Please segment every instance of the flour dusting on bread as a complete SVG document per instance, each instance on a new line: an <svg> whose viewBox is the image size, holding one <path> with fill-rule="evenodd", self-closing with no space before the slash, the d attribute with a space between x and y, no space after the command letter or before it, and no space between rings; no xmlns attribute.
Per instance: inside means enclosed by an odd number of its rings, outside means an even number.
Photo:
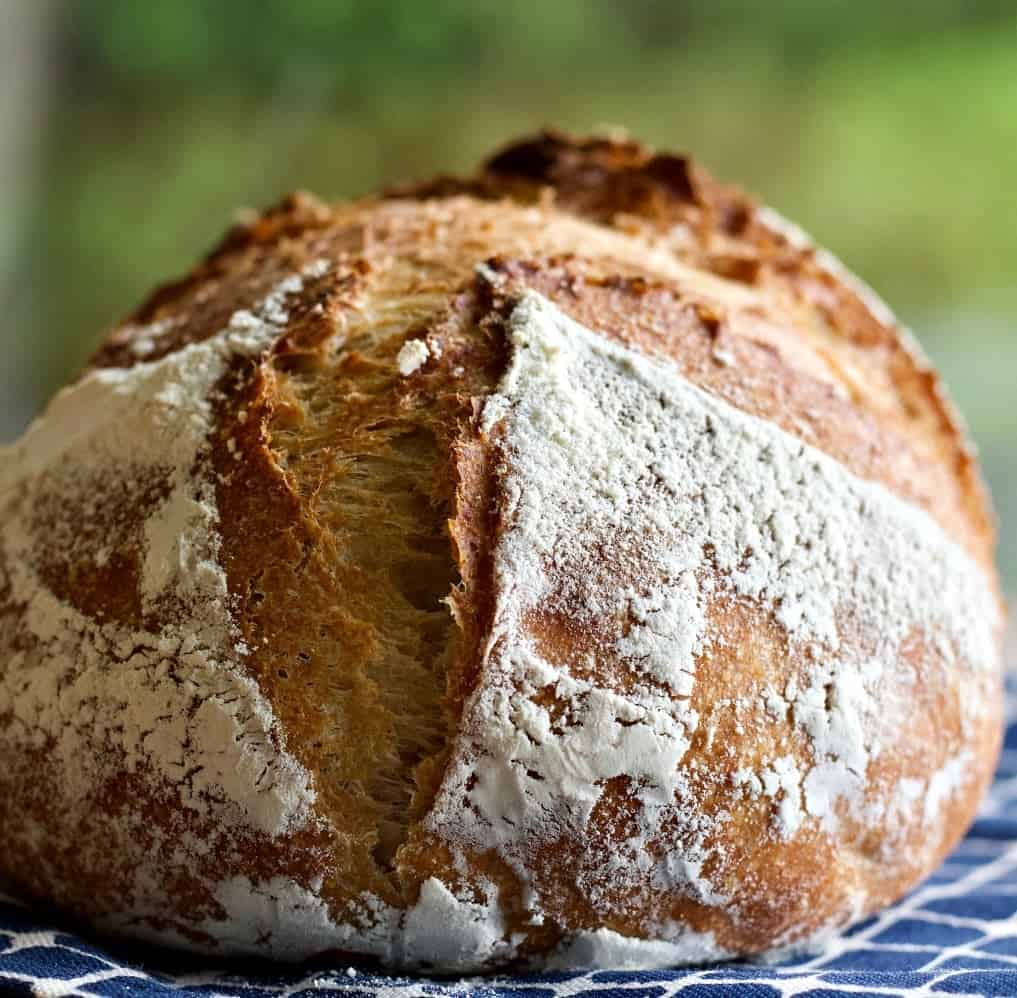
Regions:
<svg viewBox="0 0 1017 998"><path fill-rule="evenodd" d="M624 778L638 803L636 831L617 846L626 860L613 875L639 885L680 884L705 905L727 906L725 856L713 844L723 812L710 816L690 787L696 776L681 765L701 721L694 704L694 677L723 635L707 626L707 605L725 595L767 606L784 630L789 646L805 650L807 683L789 682L781 699L811 747L811 759L773 758L760 772L737 777L775 801L774 825L785 840L811 820L833 834L844 813L862 819L870 764L904 725L914 673L903 654L904 643L917 632L939 643L948 664L971 689L972 723L979 717L981 675L994 667L997 618L984 572L927 516L875 483L860 481L822 453L677 378L669 364L630 351L574 322L545 298L527 290L508 318L513 357L497 394L486 401L482 423L501 454L502 522L494 553L496 608L479 687L463 716L464 736L428 824L437 834L475 850L497 849L531 888L531 905L539 906L540 887L529 858L550 841L586 842L586 829L606 784ZM541 645L540 617L556 614L596 637L585 654L547 652ZM661 828L686 830L684 853L660 854ZM621 685L594 678L611 658L631 676ZM906 827L924 819L919 800L909 813L895 816Z"/></svg>
<svg viewBox="0 0 1017 998"><path fill-rule="evenodd" d="M309 820L315 795L310 777L285 750L285 738L255 683L234 666L244 652L231 621L225 575L218 562L218 515L207 451L217 387L235 358L269 349L285 324L284 297L300 289L302 279L296 274L272 293L257 313L237 314L220 336L188 346L153 363L92 371L60 394L19 443L4 453L0 483L4 577L12 601L23 606L22 652L0 673L0 714L12 710L19 724L5 735L60 753L67 782L64 790L87 807L116 772L150 773L179 789L182 806L204 813L212 801L233 809L236 819L272 836ZM138 604L136 626L93 618L53 592L45 577L49 562L60 567L76 547L95 546L100 569L112 555L97 539L116 535L111 518L145 510L136 539L121 538L125 552L133 544L144 554L139 563L123 569L135 573ZM71 522L65 517L90 490L94 498ZM121 495L131 510L116 511Z"/></svg>
<svg viewBox="0 0 1017 998"><path fill-rule="evenodd" d="M397 366L401 375L408 376L412 374L424 365L431 353L427 342L422 340L408 340L401 348L397 356Z"/></svg>

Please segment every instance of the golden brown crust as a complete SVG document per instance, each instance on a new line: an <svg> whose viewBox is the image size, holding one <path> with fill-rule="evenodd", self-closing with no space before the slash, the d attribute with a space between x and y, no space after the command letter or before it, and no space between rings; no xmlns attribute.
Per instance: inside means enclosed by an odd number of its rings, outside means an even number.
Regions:
<svg viewBox="0 0 1017 998"><path fill-rule="evenodd" d="M217 552L243 654L234 667L258 685L295 760L314 779L316 824L273 838L249 828L216 840L226 809L199 819L174 802L174 785L151 773L105 781L90 792L95 826L76 827L73 807L49 790L62 780L60 765L16 737L17 694L0 716L14 764L1 780L0 833L28 862L4 871L28 890L95 919L133 913L132 931L170 928L192 944L215 945L211 923L229 914L216 882L290 880L322 899L337 925L363 921L366 894L400 912L413 906L431 877L471 904L493 890L502 910L501 936L516 942L481 959L540 957L578 932L602 929L645 939L676 925L711 936L718 950L746 954L792 941L897 897L934 866L963 832L986 786L998 746L998 674L947 662L933 635L914 634L897 664L913 688L915 709L868 771L864 807L885 809L902 784L929 779L964 752L972 778L943 801L935 831L911 825L893 842L843 809L836 835L811 822L788 841L770 835L772 800L738 792L732 777L781 757L805 769L814 761L809 741L789 720L771 723L766 691L807 683L813 652L791 645L772 608L719 590L707 608L709 631L719 639L700 660L691 705L701 719L682 765L703 818L716 819L703 875L730 904L616 877L605 861L641 819L636 782L625 775L604 781L581 843L568 834L535 842L525 873L497 849L467 846L426 822L464 742L463 717L490 664L498 602L494 554L507 529L501 445L481 428L481 411L510 363L506 327L520 295L529 288L611 342L668 361L680 377L738 412L782 430L926 514L980 565L993 589L991 514L977 466L935 375L915 356L898 327L813 248L800 243L748 197L715 181L687 158L652 153L636 143L544 133L505 148L473 179L442 179L333 208L300 194L232 232L189 276L158 290L99 348L91 369L121 371L217 340L239 312L249 316L297 273L272 339L250 355L231 357L215 390L208 460L220 535ZM145 520L170 491L158 479L140 496L99 481L95 494L111 513L74 548L40 551L39 584L94 622L155 629L141 595ZM611 644L613 621L581 626L579 610L530 613L524 633L550 664L625 694L640 682ZM45 643L28 633L26 604L14 597L0 551L0 653L42 655ZM690 830L664 821L645 846L653 862L684 854ZM40 505L39 530L69 530L75 515L52 489L52 509ZM172 847L185 836L217 843L185 872ZM399 351L410 340L436 345L416 367L400 372ZM138 888L138 846L158 858ZM356 952L371 946L337 936L325 947ZM986 707L973 730L965 697ZM102 847L113 832L125 836L120 853ZM617 550L603 563L622 581ZM151 840L128 842L140 826L153 829ZM543 922L525 898L539 894Z"/></svg>

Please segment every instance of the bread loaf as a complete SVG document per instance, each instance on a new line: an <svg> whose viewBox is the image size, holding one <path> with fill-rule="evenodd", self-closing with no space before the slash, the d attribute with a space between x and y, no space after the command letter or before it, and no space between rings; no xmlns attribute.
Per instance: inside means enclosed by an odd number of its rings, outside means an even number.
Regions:
<svg viewBox="0 0 1017 998"><path fill-rule="evenodd" d="M111 334L84 372L1 458L0 493L0 876L104 930L207 952L297 959L329 952L403 968L461 972L505 965L649 966L704 962L801 946L896 899L938 864L971 822L999 751L1002 618L989 505L972 452L934 373L882 302L792 226L689 161L626 141L543 134L509 145L470 179L447 178L332 207L300 194L233 232L186 278L162 288Z"/></svg>

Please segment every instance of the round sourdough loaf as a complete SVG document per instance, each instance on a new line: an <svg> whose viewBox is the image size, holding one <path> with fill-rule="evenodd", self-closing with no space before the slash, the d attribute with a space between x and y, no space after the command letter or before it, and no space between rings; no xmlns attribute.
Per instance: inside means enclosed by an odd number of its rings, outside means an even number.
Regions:
<svg viewBox="0 0 1017 998"><path fill-rule="evenodd" d="M231 233L188 277L160 289L106 340L87 370L1 458L0 505L0 873L18 888L112 931L203 951L296 959L328 952L441 972L508 964L646 966L702 962L802 945L892 901L932 870L970 824L999 750L1002 610L993 565L992 518L972 453L934 374L882 303L793 227L688 161L623 141L545 133L505 148L472 179L444 179L333 207L300 194Z"/></svg>

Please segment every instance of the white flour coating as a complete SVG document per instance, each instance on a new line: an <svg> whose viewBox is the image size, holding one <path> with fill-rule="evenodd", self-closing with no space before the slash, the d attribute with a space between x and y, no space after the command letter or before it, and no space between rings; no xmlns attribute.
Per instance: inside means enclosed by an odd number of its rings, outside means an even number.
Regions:
<svg viewBox="0 0 1017 998"><path fill-rule="evenodd" d="M867 770L871 758L879 753L878 739L874 736L878 723L878 710L894 709L895 702L879 704L870 692L880 689L878 668L866 677L849 662L837 662L815 670L812 685L790 696L796 722L809 734L816 762L804 780L804 801L809 813L822 820L832 830L837 822L834 807L837 797L856 801L864 792Z"/></svg>
<svg viewBox="0 0 1017 998"><path fill-rule="evenodd" d="M531 878L530 857L541 844L565 838L577 858L577 884L593 901L609 898L611 887L581 865L589 850L621 889L676 888L707 905L727 901L703 869L722 867L726 857L713 843L726 814L704 815L696 800L697 773L683 769L683 759L700 719L690 705L697 659L711 647L705 614L716 584L727 593L771 608L790 644L815 660L806 688L764 692L759 711L780 725L787 716L811 748L812 762L801 769L791 757L774 759L756 779L760 791L773 799L775 832L788 840L810 819L833 834L842 803L860 817L868 765L905 709L912 676L901 656L902 645L914 633L926 634L975 687L996 663L997 604L983 572L925 513L772 425L735 409L676 376L672 366L622 348L571 320L542 296L527 290L510 316L512 360L497 393L488 400L480 423L503 454L499 474L505 497L494 559L496 610L480 683L464 711L463 742L449 768L427 826L453 844L499 851L528 885L532 919L541 920L540 884ZM622 779L638 802L636 834L612 847L620 862L605 864L587 832L606 782ZM562 662L539 646L537 620L557 615L593 637L590 651ZM647 852L667 821L679 828L684 853L656 860ZM592 678L600 663L638 678L622 686ZM901 820L922 820L917 803Z"/></svg>
<svg viewBox="0 0 1017 998"><path fill-rule="evenodd" d="M143 325L129 325L122 328L121 332L130 336L127 346L129 351L138 358L145 358L158 350L160 338L177 326L183 319L179 316L172 316Z"/></svg>
<svg viewBox="0 0 1017 998"><path fill-rule="evenodd" d="M224 913L223 919L206 919L199 929L235 954L268 955L280 960L297 961L336 947L402 966L449 967L464 972L481 969L493 958L512 958L519 940L507 938L495 888L486 884L486 895L481 902L465 901L453 895L443 883L433 877L423 881L417 902L407 910L396 910L372 895L364 895L348 921L337 923L320 897L291 879L279 876L258 883L240 875L220 882L214 894Z"/></svg>
<svg viewBox="0 0 1017 998"><path fill-rule="evenodd" d="M774 817L774 825L781 839L790 840L806 818L801 799L801 773L793 757L783 756L774 760L772 764L761 769L758 774L749 769L738 769L731 775L734 785L743 788L754 797L765 796L777 801Z"/></svg>
<svg viewBox="0 0 1017 998"><path fill-rule="evenodd" d="M426 363L431 352L427 341L420 339L406 341L400 349L397 355L397 366L401 375L408 376L412 374ZM440 350L434 355L440 357Z"/></svg>
<svg viewBox="0 0 1017 998"><path fill-rule="evenodd" d="M308 824L315 796L310 777L287 751L268 701L238 667L245 650L231 621L225 574L218 563L218 514L207 451L216 386L236 354L253 355L269 347L286 323L285 297L302 289L301 276L286 279L255 312L238 312L219 335L131 369L96 369L57 395L43 416L0 459L0 586L9 586L11 603L25 606L18 625L25 648L0 671L0 713L13 716L0 738L4 744L47 749L61 781L71 826L95 806L95 795L120 772L139 773L161 794L172 788L185 808L273 836ZM90 558L102 570L116 553L136 565L139 620L135 625L97 619L56 596L46 574ZM144 855L136 857L138 899L156 887ZM189 853L182 838L176 858L185 869L210 843L196 843ZM158 610L160 623L150 629L144 621ZM124 825L119 836L131 843L133 833ZM125 527L141 516L140 528Z"/></svg>
<svg viewBox="0 0 1017 998"><path fill-rule="evenodd" d="M460 973L483 969L493 959L512 959L520 940L508 938L494 887L488 884L486 897L481 903L460 900L437 878L425 879L415 906L401 913L373 897L366 898L359 923L335 923L320 898L288 878L278 877L257 884L242 876L221 882L215 894L226 915L225 920L206 920L199 928L235 953L266 955L289 961L300 960L333 947L406 966L456 968ZM605 928L575 933L540 965L553 971L602 966L617 969L660 967L704 963L726 959L732 955L719 946L711 933L697 933L679 924L660 931L668 939L650 940L624 936Z"/></svg>
<svg viewBox="0 0 1017 998"><path fill-rule="evenodd" d="M625 936L605 928L578 933L546 962L548 970L568 970L578 968L609 968L613 970L623 970L703 964L720 961L733 956L717 945L712 933L699 933L678 925L672 932L674 938L669 940L648 940Z"/></svg>
<svg viewBox="0 0 1017 998"><path fill-rule="evenodd" d="M254 883L246 877L238 876L223 881L216 887L215 896L226 916L221 920L207 919L199 929L224 945L230 952L269 956L276 959L300 959L295 954L309 955L329 949L336 944L337 929L321 897L285 877L275 877L264 883Z"/></svg>
<svg viewBox="0 0 1017 998"><path fill-rule="evenodd" d="M465 968L479 968L492 959L511 956L515 948L513 941L504 939L505 930L495 888L487 884L487 896L483 903L464 901L455 897L442 882L432 877L423 882L417 904L404 917L396 943L402 963L412 965L425 961L437 966Z"/></svg>
<svg viewBox="0 0 1017 998"><path fill-rule="evenodd" d="M922 801L923 818L926 826L934 827L944 806L969 779L971 765L974 761L971 753L965 750L947 761L943 767L929 779Z"/></svg>

